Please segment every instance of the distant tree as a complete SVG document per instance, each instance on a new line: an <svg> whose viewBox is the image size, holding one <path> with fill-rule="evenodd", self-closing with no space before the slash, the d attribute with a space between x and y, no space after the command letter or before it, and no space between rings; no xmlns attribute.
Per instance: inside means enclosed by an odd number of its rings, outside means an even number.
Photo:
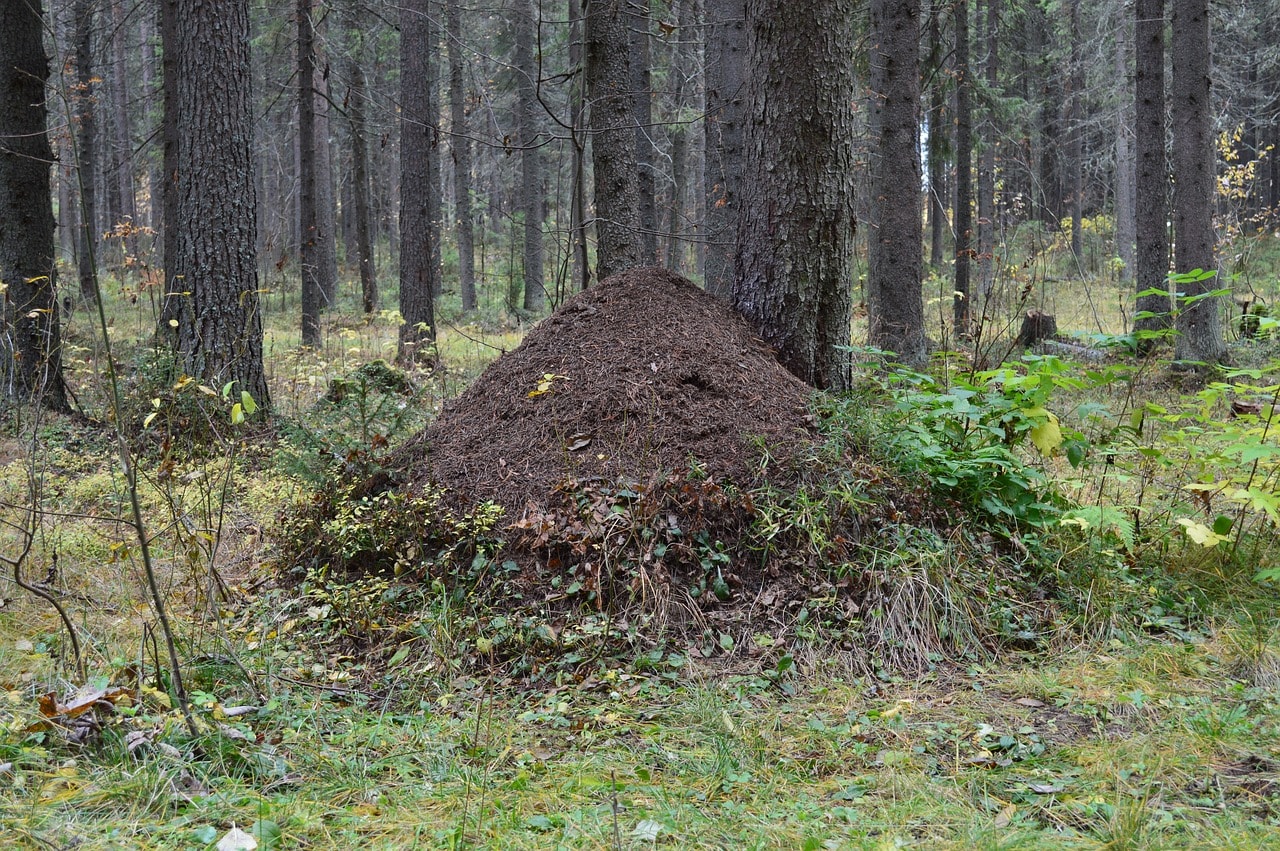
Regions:
<svg viewBox="0 0 1280 851"><path fill-rule="evenodd" d="M1166 150L1165 91L1165 0L1135 0L1135 136L1137 163L1135 212L1137 241L1135 278L1137 293L1135 331L1155 333L1171 327L1168 275L1169 271L1169 169ZM1148 351L1155 341L1149 337L1139 341L1140 350Z"/></svg>
<svg viewBox="0 0 1280 851"><path fill-rule="evenodd" d="M792 373L818 388L837 390L848 388L851 378L848 354L840 348L849 345L854 222L853 195L853 106L856 96L854 63L850 59L857 5L853 0L815 0L803 4L781 0L748 0L747 105L744 138L745 163L733 303Z"/></svg>
<svg viewBox="0 0 1280 851"><path fill-rule="evenodd" d="M544 253L542 225L545 199L543 183L542 145L543 141L539 126L539 117L542 111L538 90L539 67L534 58L538 9L532 0L515 0L513 23L516 62L518 139L520 147L521 173L519 205L523 218L523 235L524 309L530 311L541 310L545 302Z"/></svg>
<svg viewBox="0 0 1280 851"><path fill-rule="evenodd" d="M921 168L919 150L920 68L918 47L920 42L920 0L872 0L870 11L871 42L870 73L873 125L878 130L872 156L872 231L869 237L868 301L871 345L896 353L902 363L919 366L927 359L924 331L922 289Z"/></svg>
<svg viewBox="0 0 1280 851"><path fill-rule="evenodd" d="M971 76L968 0L954 0L953 11L955 44L954 59L956 98L956 115L954 148L956 163L954 224L955 248L953 310L954 333L959 337L967 337L971 329L971 262L973 255L972 194L972 83Z"/></svg>
<svg viewBox="0 0 1280 851"><path fill-rule="evenodd" d="M93 265L96 261L100 228L98 205L97 180L99 156L96 91L100 83L94 67L93 32L97 3L93 0L75 0L73 7L77 86L74 98L78 171L78 193L80 197L81 222L76 224L80 237L78 249L78 275L82 300L90 301L96 298L95 272Z"/></svg>
<svg viewBox="0 0 1280 851"><path fill-rule="evenodd" d="M987 48L983 68L983 116L982 139L978 159L977 198L977 251L980 289L984 298L989 297L995 284L996 152L1003 129L998 100L999 68L999 0L984 0L981 6L985 13L984 38Z"/></svg>
<svg viewBox="0 0 1280 851"><path fill-rule="evenodd" d="M296 8L299 116L298 124L299 214L299 258L301 277L301 339L304 346L319 348L321 341L320 315L326 303L322 274L324 256L320 245L325 238L318 208L320 204L316 155L316 69L312 12L314 0L298 0Z"/></svg>
<svg viewBox="0 0 1280 851"><path fill-rule="evenodd" d="M639 230L639 198L633 110L628 0L591 0L585 4L585 70L594 172L597 243L597 275L601 279L641 264L642 248Z"/></svg>
<svg viewBox="0 0 1280 851"><path fill-rule="evenodd" d="M747 39L746 0L705 0L705 77L706 105L704 123L705 168L704 279L707 292L728 297L732 292L736 231L742 190L744 101Z"/></svg>
<svg viewBox="0 0 1280 851"><path fill-rule="evenodd" d="M167 231L174 239L174 263L165 315L176 323L173 339L185 373L217 387L233 380L264 408L270 400L264 370L256 256L256 204L254 175L249 0L203 0L177 3L176 42L164 46L176 56L175 78L164 84L176 86L176 125L179 129L175 168L177 176L176 220Z"/></svg>
<svg viewBox="0 0 1280 851"><path fill-rule="evenodd" d="M370 218L369 161L366 133L366 102L368 97L363 64L360 60L360 52L357 47L357 53L346 63L349 89L346 101L348 122L350 126L353 188L351 194L354 210L355 244L361 284L362 306L366 315L377 311L379 298ZM362 36L356 33L357 45L363 42Z"/></svg>
<svg viewBox="0 0 1280 851"><path fill-rule="evenodd" d="M1212 219L1214 199L1214 155L1210 93L1210 49L1208 0L1174 0L1171 48L1172 70L1171 108L1173 144L1175 271L1187 274L1197 269L1216 273L1215 238ZM1219 297L1204 295L1222 285L1213 278L1177 285L1182 296L1195 301L1184 302L1178 314L1175 357L1180 361L1212 365L1221 362L1225 356L1225 343L1219 315Z"/></svg>
<svg viewBox="0 0 1280 851"><path fill-rule="evenodd" d="M401 162L401 193L400 226L402 237L400 256L400 311L403 323L400 329L397 359L403 363L423 362L432 358L431 345L435 338L433 295L439 288L439 266L432 260L439 243L438 221L431 214L428 186L431 180L431 150L436 145L437 116L431 112L430 84L432 77L428 67L432 61L431 25L428 17L432 10L431 0L404 0L400 8Z"/></svg>
<svg viewBox="0 0 1280 851"><path fill-rule="evenodd" d="M61 368L61 341L56 288L55 243L50 174L53 157L46 126L45 86L50 74L43 41L43 4L38 0L0 4L0 281L5 285L3 323L0 345L5 395L19 399L34 399L55 410L69 410Z"/></svg>
<svg viewBox="0 0 1280 851"><path fill-rule="evenodd" d="M946 160L949 148L948 136L943 129L945 125L945 60L941 30L941 16L943 12L938 3L930 3L928 47L929 103L927 152L928 162L928 220L930 235L930 265L936 271L941 271L944 261L945 232L949 224L947 214Z"/></svg>
<svg viewBox="0 0 1280 851"><path fill-rule="evenodd" d="M1070 63L1068 72L1069 94L1067 105L1068 151L1070 191L1069 196L1072 227L1071 234L1072 259L1076 270L1083 272L1082 240L1084 199L1083 190L1084 157L1083 152L1084 127L1083 122L1084 69L1081 54L1081 43L1080 0L1071 0L1069 10Z"/></svg>
<svg viewBox="0 0 1280 851"><path fill-rule="evenodd" d="M1114 197L1116 254L1121 262L1120 281L1134 281L1136 263L1136 154L1134 132L1135 113L1129 96L1132 90L1123 86L1130 81L1133 32L1133 22L1125 8L1120 6L1117 13L1114 66L1116 82L1121 85L1119 103L1116 113L1115 128L1116 137L1115 148L1116 171Z"/></svg>

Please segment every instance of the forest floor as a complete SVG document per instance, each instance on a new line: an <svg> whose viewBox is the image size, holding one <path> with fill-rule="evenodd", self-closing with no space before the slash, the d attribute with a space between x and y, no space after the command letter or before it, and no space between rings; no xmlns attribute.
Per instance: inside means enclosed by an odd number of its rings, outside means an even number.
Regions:
<svg viewBox="0 0 1280 851"><path fill-rule="evenodd" d="M56 591L83 641L86 673L76 673L65 631L51 608L7 581L0 592L0 845L23 848L885 848L1254 848L1280 846L1280 593L1255 579L1256 560L1218 558L1181 539L1153 542L1146 562L1116 540L1101 549L1076 543L1045 569L1067 581L1071 561L1082 563L1082 592L1035 641L982 642L912 674L885 668L858 671L821 641L782 644L775 631L713 632L631 652L585 643L537 673L482 662L494 650L441 582L403 583L381 575L335 585L279 586L273 539L283 516L323 494L335 465L355 465L382 435L411 435L478 375L488 360L520 339L512 328L465 325L441 330L445 369L414 378L412 395L364 392L359 366L386 351L393 324L333 319L331 349L317 357L277 351L271 376L282 423L273 430L215 428L213 453L178 445L219 403L136 376L130 418L158 417L134 434L143 503L165 595L178 622L197 735L187 732L156 670L165 667L145 589L110 430L62 418L14 421L0 444L0 492L11 534L5 557L29 540L23 575ZM532 363L511 389L527 402L582 403L566 386L576 376ZM566 421L553 435L605 455L607 417L592 409L586 430ZM713 382L675 374L671 397ZM975 584L956 599L992 603ZM1058 458L1039 465L1057 476L1072 469ZM792 637L818 634L796 617ZM549 371L549 394L530 395Z"/></svg>

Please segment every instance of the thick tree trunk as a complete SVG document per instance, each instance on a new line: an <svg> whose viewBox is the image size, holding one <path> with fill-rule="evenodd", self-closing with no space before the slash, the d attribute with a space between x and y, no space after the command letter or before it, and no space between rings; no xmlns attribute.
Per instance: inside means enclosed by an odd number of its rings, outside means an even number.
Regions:
<svg viewBox="0 0 1280 851"><path fill-rule="evenodd" d="M747 32L746 0L706 0L704 34L706 57L704 138L705 152L704 279L707 292L726 297L731 294L734 272L734 251L743 182L743 136Z"/></svg>
<svg viewBox="0 0 1280 851"><path fill-rule="evenodd" d="M79 228L78 273L81 297L88 302L96 298L95 269L99 234L97 180L99 153L95 92L100 86L94 72L92 36L96 5L92 0L77 0L74 7L75 29L75 58L77 73L76 110L79 172L78 177L82 221Z"/></svg>
<svg viewBox="0 0 1280 851"><path fill-rule="evenodd" d="M955 254L953 316L954 333L961 339L971 334L971 290L970 283L973 233L972 222L972 120L969 45L968 0L955 0L953 8L955 36L955 52L956 118L954 147L956 159L954 231L955 235Z"/></svg>
<svg viewBox="0 0 1280 851"><path fill-rule="evenodd" d="M639 227L639 197L631 91L632 74L628 30L629 18L627 0L591 0L586 4L585 35L585 62L587 93L590 104L590 122L595 191L597 243L597 274L601 280L641 264L642 248Z"/></svg>
<svg viewBox="0 0 1280 851"><path fill-rule="evenodd" d="M1116 184L1115 188L1116 252L1121 264L1120 281L1133 281L1136 265L1136 225L1135 208L1136 158L1133 122L1135 114L1126 98L1122 97L1116 118ZM1117 81L1131 81L1130 58L1132 38L1132 23L1121 6L1117 24L1116 39L1115 72Z"/></svg>
<svg viewBox="0 0 1280 851"><path fill-rule="evenodd" d="M1171 50L1173 72L1171 106L1173 141L1175 268L1178 273L1216 273L1215 238L1212 222L1213 202L1213 142L1210 105L1210 56L1208 0L1174 0ZM1175 356L1181 362L1215 365L1225 358L1225 343L1219 315L1219 297L1207 296L1182 304L1178 314ZM1177 289L1190 300L1220 287L1216 277L1180 283Z"/></svg>
<svg viewBox="0 0 1280 851"><path fill-rule="evenodd" d="M518 104L517 113L519 143L521 151L521 176L519 204L523 219L523 254L524 310L540 311L545 303L544 255L542 223L544 202L541 138L539 119L542 109L538 99L539 68L534 58L538 9L534 6L535 0L516 0L516 11L513 22L514 29Z"/></svg>
<svg viewBox="0 0 1280 851"><path fill-rule="evenodd" d="M1168 201L1169 169L1166 155L1165 84L1165 35L1164 0L1135 0L1135 135L1137 162L1135 206L1136 226L1136 284L1137 292L1135 330L1139 337L1139 349L1148 352L1156 340L1152 336L1171 327L1168 275L1169 271Z"/></svg>
<svg viewBox="0 0 1280 851"><path fill-rule="evenodd" d="M589 263L586 228L586 197L585 153L586 137L585 110L586 106L584 57L585 53L583 0L569 0L570 34L569 56L570 68L576 72L571 94L571 131L572 139L570 223L570 247L574 280L581 291L589 285L591 274Z"/></svg>
<svg viewBox="0 0 1280 851"><path fill-rule="evenodd" d="M652 116L652 102L653 96L651 78L652 48L651 50L649 0L632 0L628 29L631 40L631 53L633 112L637 166L637 182L641 254L640 259L641 265L655 265L657 261L657 209L656 200L654 124Z"/></svg>
<svg viewBox="0 0 1280 851"><path fill-rule="evenodd" d="M163 83L161 129L162 154L161 193L161 226L162 260L165 277L165 293L178 289L174 278L177 268L178 189L178 67L176 54L178 41L178 0L159 0L159 25L162 48L162 77ZM163 320L173 319L178 305L167 299L160 314Z"/></svg>
<svg viewBox="0 0 1280 851"><path fill-rule="evenodd" d="M177 124L180 129L177 154L178 192L174 287L169 296L176 308L177 345L185 373L216 387L235 380L237 389L249 392L261 407L270 402L264 369L256 258L256 198L254 192L253 133L249 0L221 0L217 2L180 2L177 20Z"/></svg>
<svg viewBox="0 0 1280 851"><path fill-rule="evenodd" d="M448 0L446 25L448 35L451 142L450 148L453 160L455 227L459 264L459 284L463 311L474 311L477 306L474 264L474 236L471 197L471 180L472 158L466 110L466 89L464 81L463 40L461 0Z"/></svg>
<svg viewBox="0 0 1280 851"><path fill-rule="evenodd" d="M61 368L61 345L54 251L54 222L50 184L50 163L54 160L46 126L45 87L49 77L49 65L43 43L43 12L40 0L0 4L0 279L6 286L3 315L4 326L0 341L5 396L15 399L35 400L56 410L69 410Z"/></svg>
<svg viewBox="0 0 1280 851"><path fill-rule="evenodd" d="M869 242L868 296L870 345L896 353L900 362L919 367L928 359L923 327L922 276L921 173L919 153L920 70L918 48L920 37L920 0L871 0L871 27L870 82L874 126L879 130L872 157L872 231Z"/></svg>
<svg viewBox="0 0 1280 851"><path fill-rule="evenodd" d="M301 276L301 341L304 346L319 348L322 342L320 320L326 297L323 287L321 266L323 255L320 246L324 236L319 217L319 176L317 172L315 135L317 125L315 103L316 71L312 12L314 0L298 0L296 7L299 108L298 134L299 216L299 260Z"/></svg>
<svg viewBox="0 0 1280 851"><path fill-rule="evenodd" d="M400 10L401 48L401 101L400 124L401 129L400 286L400 310L402 318L397 359L402 363L427 363L433 358L432 343L435 338L433 295L439 288L439 267L432 262L438 239L437 222L432 219L426 187L430 180L430 152L435 143L436 116L432 114L429 89L432 42L428 15L431 9L430 0L404 0Z"/></svg>
<svg viewBox="0 0 1280 851"><path fill-rule="evenodd" d="M816 387L835 390L847 389L851 379L848 352L850 326L854 217L853 105L856 97L854 66L847 53L854 42L855 0L819 0L797 4L784 0L748 0L748 116L744 124L745 164L733 302L766 342L776 348L780 361L794 374Z"/></svg>

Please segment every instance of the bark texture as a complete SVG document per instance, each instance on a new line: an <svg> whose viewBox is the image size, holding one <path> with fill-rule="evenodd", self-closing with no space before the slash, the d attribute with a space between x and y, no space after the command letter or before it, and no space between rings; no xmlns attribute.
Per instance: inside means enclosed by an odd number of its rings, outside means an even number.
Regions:
<svg viewBox="0 0 1280 851"><path fill-rule="evenodd" d="M1214 194L1213 173L1213 142L1210 105L1210 56L1208 0L1174 0L1171 50L1173 71L1171 109L1173 131L1175 271L1188 274L1196 270L1216 272L1215 241L1212 220ZM1208 365L1220 363L1225 355L1225 342L1219 315L1219 297L1205 297L1179 305L1175 356L1178 360ZM1178 290L1187 298L1199 297L1221 286L1214 276L1199 281L1178 283Z"/></svg>
<svg viewBox="0 0 1280 851"><path fill-rule="evenodd" d="M523 216L523 250L524 310L540 311L545 303L544 254L542 225L544 204L543 169L539 120L542 109L538 99L539 69L534 56L537 38L536 28L538 11L533 0L516 0L514 27L518 103L517 111L518 129L521 158L521 177L519 206Z"/></svg>
<svg viewBox="0 0 1280 851"><path fill-rule="evenodd" d="M446 15L449 63L449 85L451 140L450 148L453 160L455 223L459 270L459 286L463 311L473 311L477 306L474 254L474 230L471 200L471 176L472 162L466 102L466 92L462 51L463 40L461 0L448 0Z"/></svg>
<svg viewBox="0 0 1280 851"><path fill-rule="evenodd" d="M639 230L639 198L632 101L630 90L632 78L627 0L591 0L585 3L585 74L590 110L590 124L595 193L597 244L597 275L601 280L640 264L642 247Z"/></svg>
<svg viewBox="0 0 1280 851"><path fill-rule="evenodd" d="M431 174L430 152L435 144L435 117L430 110L429 81L430 49L429 0L407 0L400 8L401 49L401 188L400 311L403 321L399 335L398 360L403 363L426 362L432 358L431 344L435 339L433 295L439 288L439 268L433 261L433 255L438 249L438 223L432 218L429 201Z"/></svg>
<svg viewBox="0 0 1280 851"><path fill-rule="evenodd" d="M919 367L927 358L923 327L922 276L921 169L919 150L920 76L919 72L920 0L871 0L870 76L873 125L879 130L872 156L872 231L869 242L868 296L870 345L896 353L900 362Z"/></svg>
<svg viewBox="0 0 1280 851"><path fill-rule="evenodd" d="M705 90L706 104L704 124L705 157L704 278L707 292L726 297L731 294L734 272L734 250L742 186L744 109L747 33L746 0L705 0Z"/></svg>
<svg viewBox="0 0 1280 851"><path fill-rule="evenodd" d="M378 308L379 297L370 222L371 213L369 200L368 149L366 135L365 105L368 96L363 67L358 57L348 62L348 77L350 88L347 99L352 151L352 197L355 215L354 230L363 309L366 314L373 314Z"/></svg>
<svg viewBox="0 0 1280 851"><path fill-rule="evenodd" d="M845 389L851 380L848 353L838 348L849 344L854 221L853 198L853 106L856 96L854 65L848 55L854 40L855 0L816 0L807 4L778 0L749 0L747 118L744 124L745 177L739 229L733 302L793 374L815 387L834 390Z"/></svg>
<svg viewBox="0 0 1280 851"><path fill-rule="evenodd" d="M317 126L315 103L316 70L312 14L313 0L298 0L296 8L298 39L297 45L299 114L298 138L299 210L299 259L301 278L301 341L304 346L319 348L321 341L320 315L326 300L322 279L321 265L324 260L320 245L323 238L318 208L319 196L315 135Z"/></svg>
<svg viewBox="0 0 1280 851"><path fill-rule="evenodd" d="M637 184L641 255L641 265L655 265L657 261L657 236L656 173L653 112L652 67L652 44L650 36L650 0L632 1L628 25L631 41L632 90L637 166Z"/></svg>
<svg viewBox="0 0 1280 851"><path fill-rule="evenodd" d="M1121 262L1120 281L1133 281L1136 265L1136 225L1135 210L1136 158L1134 132L1134 110L1122 93L1116 119L1116 185L1115 189L1116 253ZM1131 81L1131 68L1133 22L1121 6L1116 34L1115 71L1117 81Z"/></svg>
<svg viewBox="0 0 1280 851"><path fill-rule="evenodd" d="M264 408L270 401L264 372L256 258L256 204L253 159L253 127L249 9L247 0L192 0L178 4L177 28L178 184L175 272L169 297L177 323L177 348L186 373L216 387L234 380Z"/></svg>
<svg viewBox="0 0 1280 851"><path fill-rule="evenodd" d="M1137 292L1135 330L1140 335L1139 350L1149 351L1156 340L1148 335L1171 328L1168 276L1169 271L1168 198L1169 169L1166 155L1165 84L1164 58L1165 50L1165 0L1135 0L1135 137L1137 162L1135 208L1137 248L1135 276Z"/></svg>
<svg viewBox="0 0 1280 851"><path fill-rule="evenodd" d="M46 128L45 84L49 76L48 59L43 48L43 6L40 1L0 3L0 281L4 286L4 327L0 339L5 394L11 398L38 401L57 410L69 409L61 369L61 346L54 251L54 221L49 169L54 159Z"/></svg>
<svg viewBox="0 0 1280 851"><path fill-rule="evenodd" d="M96 82L92 36L96 6L93 0L76 0L74 5L75 31L75 58L77 73L77 87L74 100L76 109L78 156L78 186L81 202L81 220L79 224L78 271L81 297L88 302L96 298L95 269L99 234L97 180L99 154L96 101L95 89L100 81ZM160 0L167 5L175 0Z"/></svg>
<svg viewBox="0 0 1280 851"><path fill-rule="evenodd" d="M956 0L953 9L955 36L955 56L956 116L954 149L956 158L954 229L955 233L955 253L953 315L954 333L961 339L971 334L971 261L973 256L972 197L972 82L970 78L968 0Z"/></svg>

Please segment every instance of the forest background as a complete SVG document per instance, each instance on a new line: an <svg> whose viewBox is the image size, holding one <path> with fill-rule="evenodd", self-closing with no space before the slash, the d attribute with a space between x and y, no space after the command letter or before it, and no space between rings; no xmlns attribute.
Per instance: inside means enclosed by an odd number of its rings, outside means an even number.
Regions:
<svg viewBox="0 0 1280 851"><path fill-rule="evenodd" d="M0 54L27 87L5 101L5 165L33 162L47 192L20 189L18 165L4 172L6 550L0 827L18 843L173 847L378 844L620 847L658 842L820 847L893 843L1259 846L1274 834L1279 760L1274 528L1279 518L1274 405L1280 130L1280 13L1267 2L813 2L221 3L6 2ZM858 572L899 593L888 617L833 615L850 562L832 562L841 506L870 498L830 484L758 505L755 543L786 529L794 565L825 565L781 633L713 629L620 651L610 625L584 618L576 650L493 652L538 641L544 627L457 602L452 584L503 560L482 546L419 589L380 574L276 584L277 515L328 491L340 505L406 439L545 315L612 271L665 265L735 305L796 375L822 389L817 417L892 477L918 478L967 531L903 509L893 539L858 551ZM718 539L690 545L702 597L719 596L730 556ZM864 656L823 650L851 643L877 648ZM814 211L835 230L804 229Z"/></svg>

